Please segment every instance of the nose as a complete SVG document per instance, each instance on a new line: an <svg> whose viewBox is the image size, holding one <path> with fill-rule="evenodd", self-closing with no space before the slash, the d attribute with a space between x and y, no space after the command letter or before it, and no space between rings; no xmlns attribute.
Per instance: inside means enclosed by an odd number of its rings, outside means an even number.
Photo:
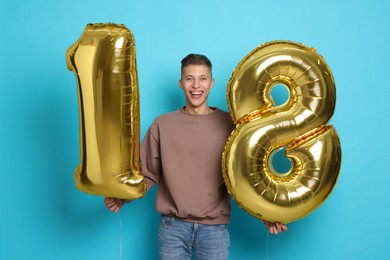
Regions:
<svg viewBox="0 0 390 260"><path fill-rule="evenodd" d="M193 84L193 88L199 88L200 83L199 85L199 79L194 79Z"/></svg>

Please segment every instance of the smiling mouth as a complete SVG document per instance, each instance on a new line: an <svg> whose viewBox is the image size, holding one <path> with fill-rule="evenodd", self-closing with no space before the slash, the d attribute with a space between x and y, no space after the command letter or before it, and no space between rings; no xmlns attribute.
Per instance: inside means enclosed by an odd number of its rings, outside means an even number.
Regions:
<svg viewBox="0 0 390 260"><path fill-rule="evenodd" d="M199 96L203 94L203 91L190 91L190 94L194 96Z"/></svg>

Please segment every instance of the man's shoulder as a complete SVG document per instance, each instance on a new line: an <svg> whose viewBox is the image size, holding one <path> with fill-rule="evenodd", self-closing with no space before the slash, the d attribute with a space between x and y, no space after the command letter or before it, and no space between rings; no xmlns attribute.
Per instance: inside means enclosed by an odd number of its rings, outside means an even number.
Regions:
<svg viewBox="0 0 390 260"><path fill-rule="evenodd" d="M153 123L155 125L156 125L174 120L176 120L179 115L180 117L180 109L175 111L165 113L160 115L156 117Z"/></svg>
<svg viewBox="0 0 390 260"><path fill-rule="evenodd" d="M235 127L235 126L232 120L230 113L218 108L216 108L215 111L217 115L218 121L223 125L229 129L233 130Z"/></svg>
<svg viewBox="0 0 390 260"><path fill-rule="evenodd" d="M230 118L228 119L232 118L230 117L230 113L226 111L219 108L215 108L215 110L219 116L226 118Z"/></svg>
<svg viewBox="0 0 390 260"><path fill-rule="evenodd" d="M165 113L158 116L157 116L156 120L163 120L177 117L177 115L178 117L180 113L180 109L175 111Z"/></svg>
<svg viewBox="0 0 390 260"><path fill-rule="evenodd" d="M215 110L216 111L221 114L223 114L225 116L230 116L229 112L225 112L227 111L221 109L221 108L216 107L214 108Z"/></svg>

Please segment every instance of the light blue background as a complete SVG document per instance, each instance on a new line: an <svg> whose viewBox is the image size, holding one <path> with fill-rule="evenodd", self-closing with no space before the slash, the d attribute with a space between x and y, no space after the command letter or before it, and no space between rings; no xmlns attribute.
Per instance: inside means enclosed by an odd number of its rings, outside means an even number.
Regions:
<svg viewBox="0 0 390 260"><path fill-rule="evenodd" d="M225 89L230 75L237 64L245 55L259 44L274 40L291 40L315 47L332 69L337 89L337 107L331 123L335 125L342 141L343 161L339 180L329 199L316 211L303 219L289 224L290 232L277 236L268 236L263 224L233 204L232 222L230 226L231 240L231 259L390 259L389 210L388 192L390 179L388 165L390 91L389 74L390 5L388 1L341 1L337 0L319 1L280 1L176 0L169 1L133 0L57 0L16 1L2 0L0 6L1 35L0 78L0 149L1 170L0 259L120 259L120 244L122 231L123 252L122 259L156 259L158 215L153 209L155 188L143 199L126 206L119 216L108 212L103 205L103 198L82 193L74 188L73 171L79 160L78 106L75 76L65 66L65 50L77 40L87 23L108 22L122 23L132 30L136 40L141 102L141 132L142 136L155 117L184 105L178 85L180 59L190 52L205 53L213 61L216 84L210 96L210 103L226 110Z"/></svg>

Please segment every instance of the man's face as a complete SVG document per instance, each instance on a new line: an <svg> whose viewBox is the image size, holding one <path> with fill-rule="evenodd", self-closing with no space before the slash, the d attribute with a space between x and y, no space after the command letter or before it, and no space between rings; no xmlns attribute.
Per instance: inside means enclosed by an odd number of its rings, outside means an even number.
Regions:
<svg viewBox="0 0 390 260"><path fill-rule="evenodd" d="M193 110L199 110L208 109L208 95L210 90L214 85L214 80L212 77L210 69L204 65L190 65L183 68L181 78L179 81L179 86L183 91L185 95L186 99L186 108Z"/></svg>

